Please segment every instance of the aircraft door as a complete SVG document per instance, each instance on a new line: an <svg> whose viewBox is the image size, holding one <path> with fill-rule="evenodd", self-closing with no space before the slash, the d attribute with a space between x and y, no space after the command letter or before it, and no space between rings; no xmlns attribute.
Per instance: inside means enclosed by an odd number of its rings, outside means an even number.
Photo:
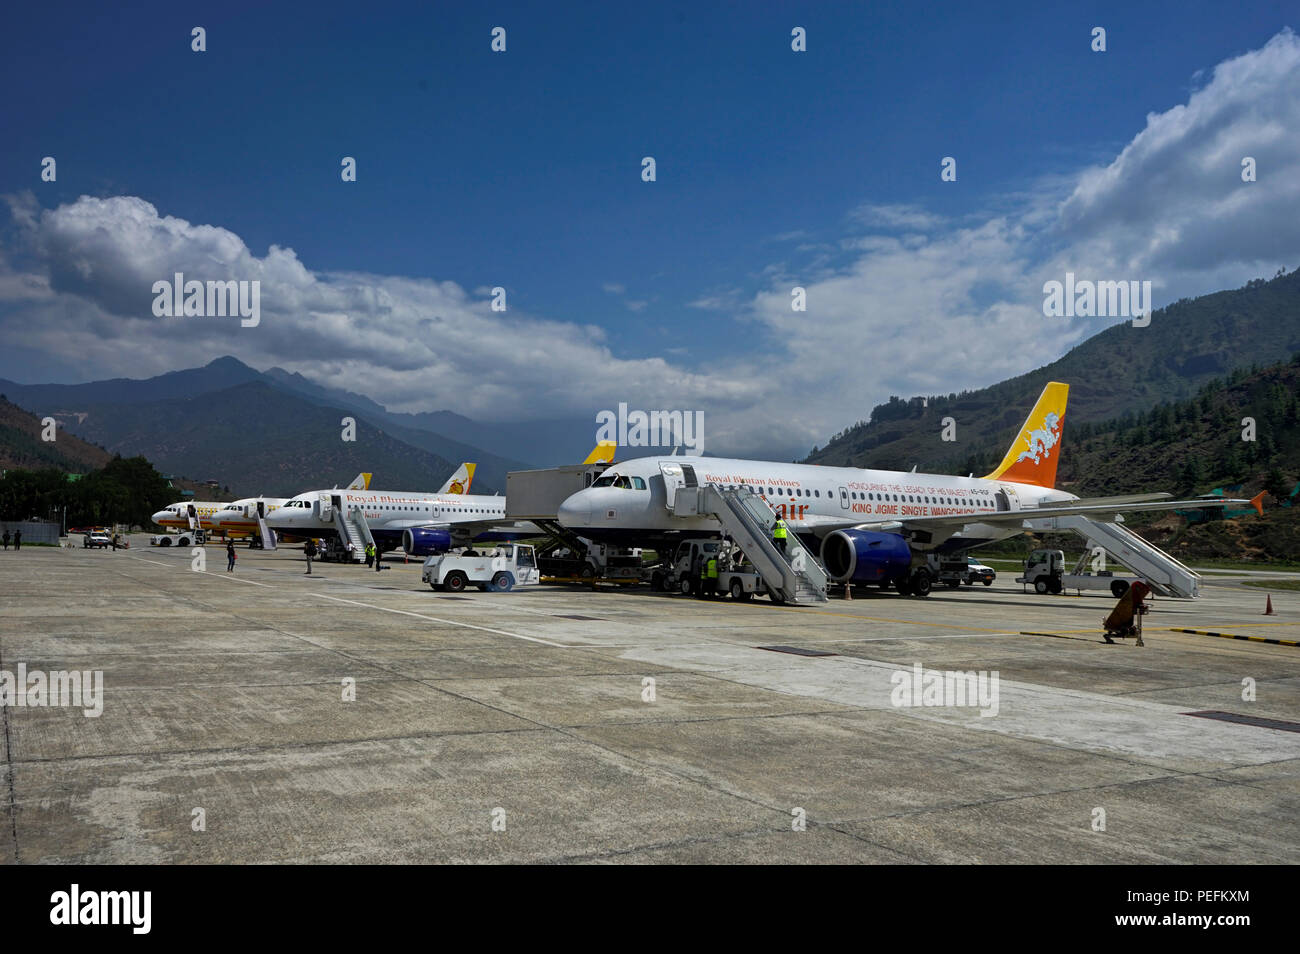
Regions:
<svg viewBox="0 0 1300 954"><path fill-rule="evenodd" d="M1012 509L1007 493L1002 489L998 489L995 493L996 510L999 512L1005 512Z"/></svg>
<svg viewBox="0 0 1300 954"><path fill-rule="evenodd" d="M659 464L665 487L665 504L667 509L671 511L674 507L676 491L682 487L687 486L683 470L683 465L674 463L663 462ZM692 485L694 485L694 474L692 469Z"/></svg>
<svg viewBox="0 0 1300 954"><path fill-rule="evenodd" d="M332 500L329 494L321 493L318 498L319 504L319 514L322 521L329 522L333 522L333 515Z"/></svg>
<svg viewBox="0 0 1300 954"><path fill-rule="evenodd" d="M259 499L256 504L256 514L258 518L264 518L266 514L265 509L265 502Z"/></svg>
<svg viewBox="0 0 1300 954"><path fill-rule="evenodd" d="M839 487L839 495L841 508L847 510L850 506L850 500L849 493L846 487Z"/></svg>

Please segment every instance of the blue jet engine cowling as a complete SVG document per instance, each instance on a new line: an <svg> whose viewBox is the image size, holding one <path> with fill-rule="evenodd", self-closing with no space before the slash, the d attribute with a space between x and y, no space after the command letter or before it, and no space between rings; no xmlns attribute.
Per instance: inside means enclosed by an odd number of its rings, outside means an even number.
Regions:
<svg viewBox="0 0 1300 954"><path fill-rule="evenodd" d="M433 528L411 528L403 531L402 542L403 549L409 556L425 556L447 552L451 547L451 534L447 529Z"/></svg>
<svg viewBox="0 0 1300 954"><path fill-rule="evenodd" d="M850 529L834 531L824 538L821 550L821 561L833 581L855 583L890 582L908 576L911 570L911 549L906 540L899 534Z"/></svg>

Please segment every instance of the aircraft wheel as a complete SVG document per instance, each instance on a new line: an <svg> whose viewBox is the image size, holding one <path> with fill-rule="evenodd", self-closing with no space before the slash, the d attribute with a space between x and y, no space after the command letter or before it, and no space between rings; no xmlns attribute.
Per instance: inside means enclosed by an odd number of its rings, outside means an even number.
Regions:
<svg viewBox="0 0 1300 954"><path fill-rule="evenodd" d="M911 583L911 589L914 595L921 597L926 597L931 594L932 586L932 579L928 570L923 568L917 570L913 575Z"/></svg>
<svg viewBox="0 0 1300 954"><path fill-rule="evenodd" d="M1114 580L1110 586L1110 591L1115 598L1122 598L1129 589L1129 582L1122 580Z"/></svg>
<svg viewBox="0 0 1300 954"><path fill-rule="evenodd" d="M1035 592L1041 595L1047 593L1049 589L1048 581L1044 578L1041 577L1035 580L1034 585Z"/></svg>

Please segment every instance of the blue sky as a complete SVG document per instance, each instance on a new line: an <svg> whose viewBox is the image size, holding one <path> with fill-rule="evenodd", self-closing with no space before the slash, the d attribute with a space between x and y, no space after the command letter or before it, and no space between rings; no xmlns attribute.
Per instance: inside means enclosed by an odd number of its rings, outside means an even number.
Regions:
<svg viewBox="0 0 1300 954"><path fill-rule="evenodd" d="M92 288L62 286L52 256L86 257L85 248L41 215L92 198L131 197L193 227L212 226L236 235L259 270L273 245L290 250L308 273L372 288L409 279L461 290L430 308L477 307L489 286L505 285L522 324L479 329L537 353L572 326L587 327L595 359L634 363L644 374L583 377L593 356L556 360L568 392L541 387L527 414L561 416L630 399L683 407L710 395L739 409L770 394L746 385L818 362L817 352L790 346L812 324L844 323L848 306L788 315L789 284L853 292L861 261L890 240L952 258L953 271L981 269L941 243L1013 245L1040 227L1034 246L1010 249L959 290L963 304L991 322L1037 295L1038 268L1075 238L1052 227L1089 170L1110 167L1156 115L1179 109L1223 62L1259 51L1297 18L1284 4L1007 4L981 11L962 4L366 4L299 6L138 4L108 15L96 5L26 5L9 11L0 57L3 88L0 190L17 210L0 227L5 273L51 277L51 293L102 306ZM339 369L375 384L351 386L402 409L444 407L490 418L512 417L505 380L457 406L469 386L445 375L451 341L419 369L375 354L345 369L293 346L297 335L204 334L204 354L231 353L261 367L275 363L327 381ZM933 355L873 368L866 339L895 334L924 314L882 314L882 309L926 307L905 297L871 302L858 290L864 313L834 341L862 341L860 391L847 401L842 386L788 436L791 447L818 443L892 393L978 387L1056 356L1035 351L1026 367L990 366L971 353L936 371ZM77 306L0 293L7 357L0 357L0 375L25 381L86 379L204 363L199 353L151 334L144 322L124 321L112 355L23 333L14 316L67 322ZM1216 288L1278 260L1295 268L1300 256L1287 238L1244 259L1157 274L1156 303ZM958 158L958 182L940 182L940 157ZM357 157L358 182L340 182L339 159ZM39 160L57 157L58 182L41 183ZM1107 53L1089 50L1091 27L1107 28ZM507 52L489 51L491 27L507 28ZM791 52L790 29L807 28L808 52ZM658 181L640 181L640 158L656 157ZM1100 326L1058 335L1057 354ZM207 28L207 52L190 51L192 26ZM1268 74L1287 94L1295 77L1287 65ZM359 335L383 326L345 310ZM1106 238L1110 256L1081 261L1135 262ZM754 444L737 424L725 429L737 446ZM808 394L812 376L794 392L770 391L773 400Z"/></svg>

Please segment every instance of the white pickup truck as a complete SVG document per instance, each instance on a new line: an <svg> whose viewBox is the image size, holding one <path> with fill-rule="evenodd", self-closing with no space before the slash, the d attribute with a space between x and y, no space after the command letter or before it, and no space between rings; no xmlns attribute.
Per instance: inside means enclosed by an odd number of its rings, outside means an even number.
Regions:
<svg viewBox="0 0 1300 954"><path fill-rule="evenodd" d="M480 551L471 547L463 551L430 555L423 564L421 579L432 587L459 594L472 584L484 591L504 592L521 585L539 584L540 578L533 547L525 544L511 544L501 547L489 547Z"/></svg>

